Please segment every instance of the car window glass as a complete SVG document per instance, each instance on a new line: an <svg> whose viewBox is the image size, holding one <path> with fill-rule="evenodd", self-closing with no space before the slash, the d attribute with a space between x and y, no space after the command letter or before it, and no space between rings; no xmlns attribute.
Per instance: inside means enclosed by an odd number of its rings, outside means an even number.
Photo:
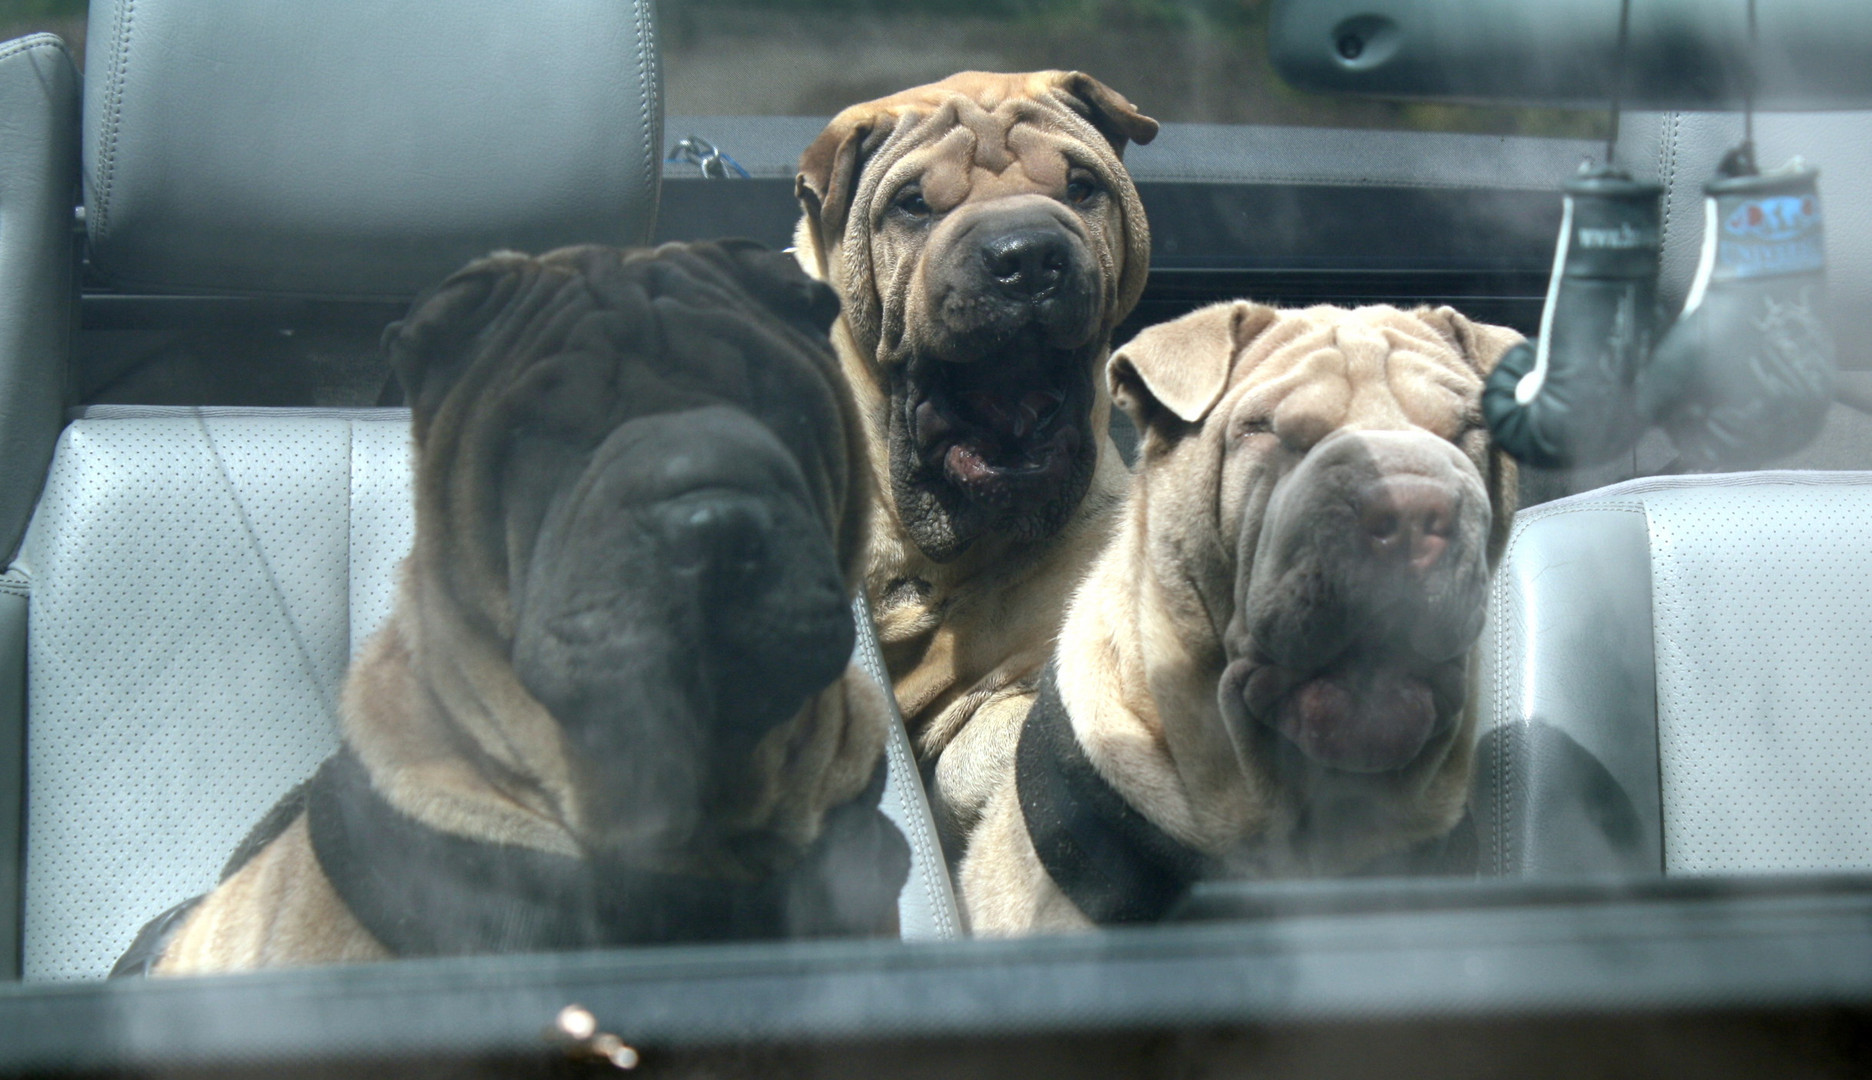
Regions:
<svg viewBox="0 0 1872 1080"><path fill-rule="evenodd" d="M1572 227L1560 186L1610 127L1601 112L1354 100L1304 94L1283 85L1266 60L1268 0L670 0L659 8L666 114L670 119L658 241L706 241L733 232L777 249L802 241L795 231L800 190L824 203L827 185L798 154L845 107L959 72L1061 69L1090 73L1170 131L1157 151L1202 165L1158 167L1145 138L1134 138L1135 191L1109 184L1110 145L1060 168L1053 202L1071 206L1073 236L1117 237L1101 255L1121 261L1133 198L1152 223L1125 311L1100 328L1123 357L1085 380L1036 388L976 368L931 378L922 398L887 396L860 405L893 416L892 477L921 467L991 492L996 511L1040 501L1000 473L1043 473L1104 429L1032 438L1108 388L1120 399L1107 423L1129 468L1190 454L1203 438L1217 448L1211 473L1248 488L1278 475L1321 475L1308 495L1274 496L1272 478L1254 508L1282 521L1266 549L1220 534L1214 520L1246 512L1242 495L1158 495L1193 534L1185 549L1162 539L1135 557L1172 559L1182 617L1206 623L1217 646L1285 631L1347 659L1312 669L1281 655L1229 664L1217 726L1177 745L1161 724L1113 730L1176 756L1300 777L1328 793L1283 821L1296 835L1349 834L1372 825L1359 798L1333 799L1343 776L1396 772L1426 745L1449 743L1409 796L1439 782L1448 788L1441 827L1417 827L1411 842L1369 853L1353 842L1296 855L1300 847L1206 852L1194 840L1213 817L1251 812L1186 790L1146 816L1126 803L1075 742L1073 709L1094 679L1122 667L1122 650L1074 662L980 694L1025 693L1042 703L996 717L1008 730L1029 726L1009 752L1035 756L1031 787L958 810L940 791L905 790L912 776L935 789L951 777L911 760L931 736L894 730L883 754L894 759L890 787L883 771L842 779L864 806L836 825L876 858L850 876L906 877L922 894L917 925L961 936L948 880L990 874L957 855L959 837L999 813L1001 827L1027 830L1064 897L1106 921L1205 920L1317 911L1336 903L1371 907L1460 906L1462 888L1482 876L1653 883L1670 873L1801 872L1862 868L1864 846L1845 834L1863 815L1856 743L1842 766L1818 744L1789 750L1772 727L1698 733L1695 718L1723 715L1722 702L1755 691L1837 716L1861 665L1850 647L1814 656L1775 653L1816 627L1854 626L1849 612L1825 611L1783 636L1774 626L1704 644L1699 637L1730 605L1761 600L1765 619L1802 618L1776 609L1771 591L1791 564L1804 597L1861 528L1845 495L1845 472L1871 465L1865 358L1844 342L1838 381L1807 395L1819 404L1804 414L1747 421L1775 427L1774 455L1734 466L1742 478L1690 481L1687 494L1657 494L1683 474L1716 471L1717 458L1690 460L1655 426L1600 460L1517 472L1490 449L1480 407L1450 407L1462 393L1478 399L1482 380L1520 338L1543 325L1556 235ZM754 565L766 554L752 521L813 555L814 587L830 598L857 573L860 524L840 500L866 486L843 471L823 432L859 414L826 394L823 378L800 387L736 383L743 411L806 402L763 426L699 406L617 440L581 409L617 389L579 384L576 371L536 393L560 411L541 422L520 408L504 432L526 431L498 452L563 480L596 454L643 455L616 500L662 501L615 548L640 544L668 557L672 578L707 561ZM100 418L116 407L411 409L427 424L420 376L395 377L386 356L417 364L439 336L480 334L437 315L436 339L383 330L411 310L402 300L248 304L245 297L149 297L84 273L68 404ZM1279 598L1220 585L1232 560L1278 562L1277 546L1356 545L1358 558L1430 565L1459 540L1476 566L1468 611L1427 615L1375 585L1330 627L1280 624ZM901 624L941 606L918 607L936 585L912 576L885 582L870 596L883 644L851 634L841 600L817 642L824 656L764 667L749 661L731 689L758 708L760 696L814 680L829 686L853 647L873 669L909 652L967 647L910 639ZM233 852L232 867L278 838L285 829L317 827L317 791L350 792L372 817L354 828L383 841L360 858L416 858L354 758L323 766L329 740L268 744L269 782L317 769L329 781L269 814L276 789L254 804L255 832ZM501 493L511 509L474 556L519 566L574 529L576 485ZM297 638L319 603L352 603L290 594L263 559L250 583L279 598L295 635L263 641L237 627L203 647L257 653L277 648L281 664L339 671L363 646L330 626L329 656ZM780 311L775 331L792 348L801 332L817 346L833 314L785 258L762 270L736 302ZM1778 259L1770 247L1817 219L1809 189L1726 203L1710 220ZM1371 378L1389 398L1297 391L1279 372L1304 372L1319 354L1345 358L1369 346L1409 373ZM562 581L500 597L449 624L512 631L545 596L560 606L538 618L563 645L593 606L552 592ZM425 903L512 875L556 882L561 863L475 847L434 854L461 871ZM932 167L880 197L875 220L909 238L964 201L940 193ZM31 32L59 33L82 58L83 0L18 0L0 15L0 41ZM498 656L548 672L526 687L564 717L580 710L582 687L551 683L560 668L619 665L638 655L579 649L545 657ZM987 251L988 273L1037 309L1065 257L1050 251ZM1523 618L1589 657L1584 674L1517 666L1504 620ZM42 980L101 977L131 937L82 937L91 952L25 964ZM348 543L386 582L411 541L407 520L360 530ZM691 634L745 660L767 634L798 630L786 612L746 630L701 624ZM1396 415L1431 433L1428 445L1340 438L1337 458L1301 460L1341 432L1393 426ZM687 916L734 909L738 898L635 879L603 886L677 897ZM259 546L295 558L313 525L282 519L240 522ZM1768 821L1796 829L1808 803L1788 792L1838 791L1819 801L1825 826L1793 840L1744 821L1760 801ZM1856 313L1866 306L1863 279L1827 301L1798 290L1771 297L1777 318L1810 302ZM1442 727L1451 700L1485 703L1510 722L1492 730ZM1738 537L1735 548L1674 562L1673 529ZM1695 265L1679 233L1660 301L1674 313ZM1762 528L1738 528L1716 489L1768 484L1750 510ZM959 513L909 537L964 559ZM148 924L153 942L189 908L109 913L117 928ZM1396 306L1347 330L1307 304ZM1802 514L1840 514L1834 544L1803 547ZM268 487L263 467L217 459L214 480ZM1261 627L1204 608L1208 595L1272 612ZM1725 679L1747 661L1801 685L1763 691L1746 678ZM881 828L871 807L934 821L911 836ZM1526 577L1487 594L1487 567L1507 554ZM581 938L576 926L516 938L516 952ZM399 460L401 427L357 437ZM1635 483L1615 504L1588 505L1583 494L1616 483ZM1297 556L1287 586L1296 593L1324 579ZM1447 645L1479 631L1486 613L1493 652ZM711 431L710 448L687 456L657 452ZM336 715L337 698L283 703L280 708ZM1676 229L1705 211L1673 192ZM1707 784L1692 783L1681 770L1712 755ZM1253 379L1229 365L1242 354L1269 365ZM649 767L637 778L645 787L684 779ZM517 919L509 908L470 910L464 918ZM1625 739L1608 725L1639 724L1650 741ZM723 477L761 462L758 485ZM1362 725L1378 734L1346 746L1342 731ZM865 922L857 916L818 927L827 936ZM1760 750L1772 759L1763 770L1733 759ZM1104 535L1077 538L1090 565ZM1138 889L1113 895L1109 880L1137 878ZM1762 468L1812 470L1764 482ZM1058 597L1076 588L1078 575L1048 585ZM1249 128L1288 128L1263 145ZM1015 616L981 616L985 635ZM1571 709L1589 722L1569 726L1554 720ZM889 511L904 520L913 508L905 495ZM103 916L78 906L64 924ZM1200 159L1204 138L1228 149Z"/></svg>

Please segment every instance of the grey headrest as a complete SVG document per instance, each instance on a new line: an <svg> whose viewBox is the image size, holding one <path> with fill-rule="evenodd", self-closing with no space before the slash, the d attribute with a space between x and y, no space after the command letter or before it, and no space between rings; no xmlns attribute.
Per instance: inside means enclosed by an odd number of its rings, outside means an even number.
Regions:
<svg viewBox="0 0 1872 1080"><path fill-rule="evenodd" d="M94 0L89 11L84 118L85 201L93 264L119 289L329 297L407 297L471 258L501 247L533 251L575 242L642 243L654 222L661 153L661 86L651 0L343 0L259 4L246 0Z"/></svg>

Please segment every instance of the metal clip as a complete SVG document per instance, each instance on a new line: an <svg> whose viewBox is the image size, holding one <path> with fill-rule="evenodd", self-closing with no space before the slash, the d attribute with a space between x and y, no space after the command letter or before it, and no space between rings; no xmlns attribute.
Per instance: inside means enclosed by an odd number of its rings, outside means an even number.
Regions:
<svg viewBox="0 0 1872 1080"><path fill-rule="evenodd" d="M576 1059L601 1060L620 1070L633 1070L640 1062L639 1052L614 1034L599 1031L595 1016L583 1006L572 1004L561 1009L548 1032L548 1038L563 1045L568 1056Z"/></svg>
<svg viewBox="0 0 1872 1080"><path fill-rule="evenodd" d="M751 178L751 174L734 159L705 139L697 136L689 136L677 140L665 164L692 164L698 166L703 177L712 179L739 178Z"/></svg>

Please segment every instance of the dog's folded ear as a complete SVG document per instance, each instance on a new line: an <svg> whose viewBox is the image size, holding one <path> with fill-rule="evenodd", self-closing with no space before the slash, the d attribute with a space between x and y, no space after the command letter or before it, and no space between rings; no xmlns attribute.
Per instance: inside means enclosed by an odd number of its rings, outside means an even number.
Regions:
<svg viewBox="0 0 1872 1080"><path fill-rule="evenodd" d="M823 257L828 240L843 234L863 164L881 146L895 128L896 117L888 112L865 112L855 108L839 114L803 152L796 177L795 193L815 234L815 243Z"/></svg>
<svg viewBox="0 0 1872 1080"><path fill-rule="evenodd" d="M1160 426L1168 417L1189 425L1203 419L1225 391L1234 362L1243 349L1274 321L1277 309L1250 301L1238 300L1209 306L1183 318L1147 328L1112 355L1107 365L1108 386L1114 401L1142 428Z"/></svg>
<svg viewBox="0 0 1872 1080"><path fill-rule="evenodd" d="M1446 305L1432 308L1425 306L1413 309L1410 313L1443 335L1478 372L1487 375L1506 351L1524 340L1521 334L1509 328L1473 321L1455 309Z"/></svg>
<svg viewBox="0 0 1872 1080"><path fill-rule="evenodd" d="M1409 313L1424 322L1450 342L1478 373L1486 376L1509 349L1524 340L1523 334L1508 328L1474 321L1453 308L1446 305L1435 307L1421 306ZM1518 468L1514 459L1493 444L1485 481L1494 515L1488 549L1490 567L1497 566L1503 553L1518 503Z"/></svg>
<svg viewBox="0 0 1872 1080"><path fill-rule="evenodd" d="M472 262L417 298L404 318L387 325L380 344L391 368L403 388L405 401L419 421L432 414L451 386L465 373L474 353L470 343L505 311L537 267L534 260L514 252L500 252Z"/></svg>
<svg viewBox="0 0 1872 1080"><path fill-rule="evenodd" d="M737 276L751 294L763 302L778 315L810 333L825 336L838 317L840 306L836 293L830 286L807 275L792 257L751 240L729 239L714 242L713 247L738 270Z"/></svg>
<svg viewBox="0 0 1872 1080"><path fill-rule="evenodd" d="M1123 96L1097 79L1078 71L1059 72L1056 85L1068 98L1068 105L1094 125L1110 142L1114 150L1121 158L1127 141L1143 145L1150 143L1158 134L1160 126L1156 120L1143 114Z"/></svg>

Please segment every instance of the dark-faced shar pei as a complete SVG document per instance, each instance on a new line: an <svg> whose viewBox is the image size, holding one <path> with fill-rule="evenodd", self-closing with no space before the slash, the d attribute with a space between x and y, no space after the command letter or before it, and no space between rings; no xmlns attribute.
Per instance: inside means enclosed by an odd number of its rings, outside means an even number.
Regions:
<svg viewBox="0 0 1872 1080"><path fill-rule="evenodd" d="M1026 74L967 73L844 110L803 154L796 186L805 212L795 239L801 264L836 288L844 307L832 337L856 396L881 506L865 576L896 695L932 785L932 799L953 858L1012 759L1014 739L1045 663L1069 591L1107 535L1126 472L1107 434L1110 404L1100 376L1113 329L1137 302L1148 270L1150 242L1143 208L1121 160L1127 142L1150 142L1159 127L1113 90L1080 72L1051 71Z"/></svg>
<svg viewBox="0 0 1872 1080"><path fill-rule="evenodd" d="M1112 356L1110 391L1142 431L1141 457L1118 528L1069 607L1050 674L1022 730L1015 778L998 790L960 874L964 899L976 931L1005 934L1159 918L1203 876L1283 877L1368 871L1437 841L1460 821L1469 789L1476 721L1469 656L1482 624L1487 587L1512 515L1512 463L1491 447L1479 407L1484 375L1519 335L1473 322L1451 309L1331 308L1283 310L1237 300L1146 330Z"/></svg>
<svg viewBox="0 0 1872 1080"><path fill-rule="evenodd" d="M870 499L861 435L825 334L837 301L785 256L744 242L630 251L582 246L537 257L498 253L458 271L387 334L389 354L413 410L417 534L391 617L353 665L341 700L342 749L256 828L211 893L152 922L118 969L170 974L375 958L769 936L892 932L909 857L903 839L877 809L889 702L850 659L855 636L848 603L859 582Z"/></svg>

